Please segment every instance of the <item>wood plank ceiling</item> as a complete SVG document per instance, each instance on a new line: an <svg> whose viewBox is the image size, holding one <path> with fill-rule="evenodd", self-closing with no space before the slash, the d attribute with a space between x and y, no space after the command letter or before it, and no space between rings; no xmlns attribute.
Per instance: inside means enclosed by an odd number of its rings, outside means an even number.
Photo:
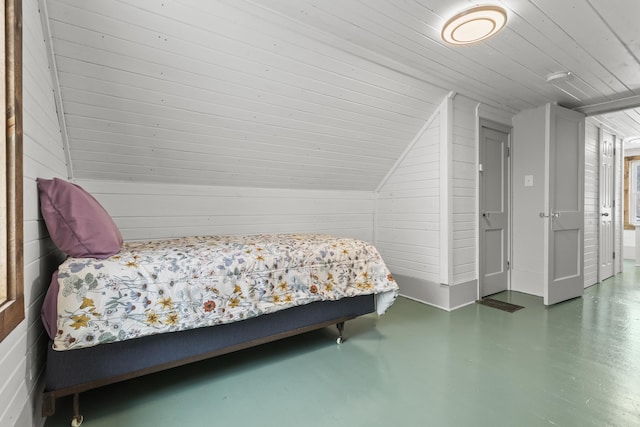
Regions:
<svg viewBox="0 0 640 427"><path fill-rule="evenodd" d="M509 10L508 28L488 42L464 47L446 46L439 38L440 27L449 16L473 3L462 0L321 0L148 0L128 1L40 0L41 11L51 35L51 49L61 102L64 131L68 139L73 176L78 178L259 187L373 190L450 90L513 113L554 101L572 108L640 96L640 35L635 18L640 17L640 1L618 0L614 7L606 0L506 0L498 2ZM574 76L563 84L551 85L544 80L548 74L566 70Z"/></svg>

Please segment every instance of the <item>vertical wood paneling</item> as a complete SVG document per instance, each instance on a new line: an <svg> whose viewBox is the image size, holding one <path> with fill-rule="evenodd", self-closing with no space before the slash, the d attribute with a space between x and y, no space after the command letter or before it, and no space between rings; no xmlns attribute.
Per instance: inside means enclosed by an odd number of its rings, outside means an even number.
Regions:
<svg viewBox="0 0 640 427"><path fill-rule="evenodd" d="M414 143L379 190L377 198L376 215L376 244L392 273L421 279L437 283L440 282L440 188L441 171L439 156L441 132L440 112L433 116L428 124L416 138Z"/></svg>
<svg viewBox="0 0 640 427"><path fill-rule="evenodd" d="M174 184L164 185L149 183L128 183L109 181L76 180L78 184L95 196L113 217L126 240L139 240L158 239L192 235L274 233L287 232L312 232L333 234L373 241L374 192L292 190L199 186Z"/></svg>
<svg viewBox="0 0 640 427"><path fill-rule="evenodd" d="M39 316L42 298L50 279L50 274L60 260L60 254L50 241L40 216L35 178L39 177L66 176L66 168L57 118L42 29L36 1L23 1L23 67L24 191L24 280L26 319L0 345L0 377L4 378L0 392L0 425L9 427L36 426L44 424L37 403L42 387L42 378L46 340Z"/></svg>
<svg viewBox="0 0 640 427"><path fill-rule="evenodd" d="M597 283L598 279L599 245L598 234L599 212L599 128L596 122L588 117L585 124L585 171L584 230L584 286L587 287Z"/></svg>

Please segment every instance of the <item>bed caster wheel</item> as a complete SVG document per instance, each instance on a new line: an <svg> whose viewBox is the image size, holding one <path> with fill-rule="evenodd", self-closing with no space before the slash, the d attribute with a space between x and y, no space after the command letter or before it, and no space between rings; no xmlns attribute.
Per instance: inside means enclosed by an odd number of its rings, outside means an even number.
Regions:
<svg viewBox="0 0 640 427"><path fill-rule="evenodd" d="M345 340L343 337L344 325L344 321L342 322L338 322L336 325L339 335L339 336L336 341L338 345L342 344Z"/></svg>
<svg viewBox="0 0 640 427"><path fill-rule="evenodd" d="M83 420L83 416L81 415L77 416L74 416L71 422L71 426L74 427L78 427L82 424Z"/></svg>

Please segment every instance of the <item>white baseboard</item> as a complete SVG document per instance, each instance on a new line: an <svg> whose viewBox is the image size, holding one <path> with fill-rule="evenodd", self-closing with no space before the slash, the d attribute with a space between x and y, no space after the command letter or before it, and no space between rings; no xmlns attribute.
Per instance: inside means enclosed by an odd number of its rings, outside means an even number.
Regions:
<svg viewBox="0 0 640 427"><path fill-rule="evenodd" d="M394 274L393 275L400 288L400 295L406 298L448 311L451 311L464 306L474 303L477 295L477 281L473 280L465 283L452 286L445 285L423 279Z"/></svg>

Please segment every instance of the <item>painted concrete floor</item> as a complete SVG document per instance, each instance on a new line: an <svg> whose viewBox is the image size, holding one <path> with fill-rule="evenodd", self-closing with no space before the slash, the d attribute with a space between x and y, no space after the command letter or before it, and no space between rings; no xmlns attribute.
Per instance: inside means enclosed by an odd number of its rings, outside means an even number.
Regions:
<svg viewBox="0 0 640 427"><path fill-rule="evenodd" d="M541 298L518 293L503 292L494 297L526 307L514 313L474 304L449 313L401 297L383 317L369 315L347 323L345 333L347 340L342 346L335 345L336 331L331 328L81 394L81 410L85 427L149 426L303 426L307 427L410 426L640 426L640 269L627 262L624 273L586 290L583 297L545 309ZM69 426L73 406L69 398L58 399L56 416L48 418L46 427Z"/></svg>

